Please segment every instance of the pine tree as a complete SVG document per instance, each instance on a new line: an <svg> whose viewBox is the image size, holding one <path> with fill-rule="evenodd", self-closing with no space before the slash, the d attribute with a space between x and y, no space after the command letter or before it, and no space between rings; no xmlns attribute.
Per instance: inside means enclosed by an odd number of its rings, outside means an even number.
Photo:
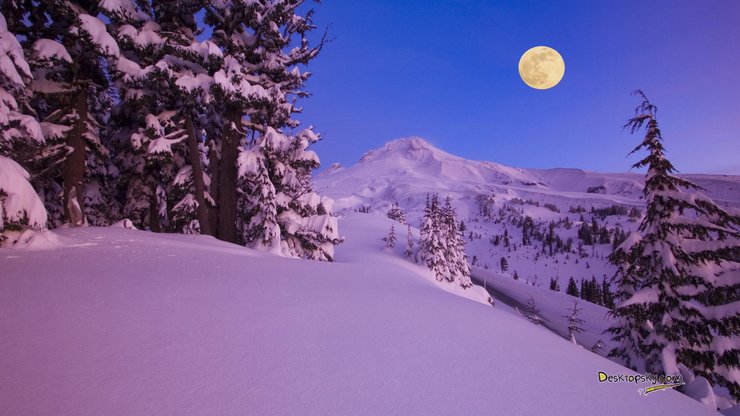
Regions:
<svg viewBox="0 0 740 416"><path fill-rule="evenodd" d="M242 187L250 190L240 198L239 211L244 217L245 224L241 227L242 231L242 239L253 248L280 253L281 245L281 230L277 220L278 210L277 192L269 177L266 162L261 156L261 152L241 152L240 157L240 170L239 174L240 180L245 182ZM251 156L252 160L245 160Z"/></svg>
<svg viewBox="0 0 740 416"><path fill-rule="evenodd" d="M471 287L470 270L464 250L464 239L459 230L456 217L449 198L448 197L443 208L439 206L438 195L434 194L431 198L427 197L427 201L420 231L421 237L419 252L420 258L435 275L438 281L458 282L464 288Z"/></svg>
<svg viewBox="0 0 740 416"><path fill-rule="evenodd" d="M406 227L408 228L407 235L407 245L405 250L404 255L409 258L413 257L414 239L411 229L410 224Z"/></svg>
<svg viewBox="0 0 740 416"><path fill-rule="evenodd" d="M506 272L508 269L508 262L506 258L505 257L501 257L500 260L500 267L502 272Z"/></svg>
<svg viewBox="0 0 740 416"><path fill-rule="evenodd" d="M601 304L606 307L610 309L614 309L614 297L611 291L611 285L607 280L605 275L601 285L602 300Z"/></svg>
<svg viewBox="0 0 740 416"><path fill-rule="evenodd" d="M577 297L581 296L580 295L577 285L573 277L571 276L568 282L568 285L566 289L566 294Z"/></svg>
<svg viewBox="0 0 740 416"><path fill-rule="evenodd" d="M472 287L471 274L465 250L464 236L459 226L455 211L451 203L450 197L448 196L442 209L442 219L445 229L444 237L446 242L447 253L446 257L449 263L450 276L448 280L452 281L456 281L464 288Z"/></svg>
<svg viewBox="0 0 740 416"><path fill-rule="evenodd" d="M312 9L302 15L296 13L303 1L281 0L266 2L237 0L228 2L207 1L205 22L213 27L213 41L223 52L223 66L214 74L212 92L219 105L216 110L222 122L208 133L219 142L212 148L210 157L216 203L216 233L219 239L234 242L238 240L238 160L240 151L251 150L262 152L269 175L278 195L284 194L291 202L279 208L279 217L291 222L312 214L317 206L307 202L304 195L310 193L310 171L319 165L318 158L305 148L319 139L309 128L295 136L284 135L282 128L294 129L299 124L291 115L301 110L296 104L296 99L307 96L303 86L311 73L301 71L300 65L306 65L317 56L324 43L323 37L316 46L311 47L306 35L316 27L312 21ZM307 230L301 225L298 234L281 225L282 234L288 252L299 257L331 258L331 255L317 253L309 236L316 235L316 229ZM248 135L252 136L243 147L242 142ZM324 242L339 240L331 237ZM335 224L325 224L330 228L335 228Z"/></svg>
<svg viewBox="0 0 740 416"><path fill-rule="evenodd" d="M404 211L400 208L396 202L394 202L391 207L387 213L387 217L396 221L397 221L402 224L406 224L406 220Z"/></svg>
<svg viewBox="0 0 740 416"><path fill-rule="evenodd" d="M123 0L115 2L104 2L103 6L111 21L110 28L118 43L122 55L111 68L112 76L120 92L121 100L115 109L118 134L114 143L117 160L121 168L126 197L123 213L141 227L148 227L156 231L166 228L179 232L211 234L207 208L214 202L206 190L205 149L197 134L206 122L202 115L209 109L211 76L221 63L221 51L210 41L197 42L194 38L200 31L193 16L203 6L201 1L187 0L145 3Z"/></svg>
<svg viewBox="0 0 740 416"><path fill-rule="evenodd" d="M12 232L22 232L27 228L41 229L46 227L47 213L42 202L29 182L30 175L18 162L23 161L39 147L44 141L42 130L35 116L35 112L29 106L30 92L28 85L31 80L31 72L20 44L13 33L9 32L5 16L0 13L0 63L0 109L0 248L4 245Z"/></svg>
<svg viewBox="0 0 740 416"><path fill-rule="evenodd" d="M577 343L575 339L575 334L583 332L583 327L584 321L578 316L582 309L578 307L578 301L576 300L573 305L573 309L569 309L570 313L571 314L562 316L568 320L568 337L573 343Z"/></svg>
<svg viewBox="0 0 740 416"><path fill-rule="evenodd" d="M112 221L111 212L99 212L100 208L111 208L112 201L104 201L111 196L97 194L99 190L111 189L108 183L115 174L101 132L109 114L112 102L105 63L117 59L119 52L118 45L107 31L104 23L97 17L101 10L96 3L59 0L34 3L22 3L14 10L15 24L24 26L24 47L35 52L29 59L34 76L32 105L42 123L45 132L46 144L33 160L31 166L34 171L34 182L47 207L54 225L66 222L75 227L88 223L102 225Z"/></svg>
<svg viewBox="0 0 740 416"><path fill-rule="evenodd" d="M384 238L386 248L391 248L395 247L396 239L395 230L393 225L391 225L388 236Z"/></svg>
<svg viewBox="0 0 740 416"><path fill-rule="evenodd" d="M678 373L677 363L683 364L694 372L727 387L734 397L740 397L740 374L737 357L740 352L740 316L736 313L740 283L736 277L740 266L740 216L730 214L700 192L700 188L691 182L674 176L675 169L665 156L662 136L656 118L656 109L641 91L636 91L643 100L626 126L633 133L645 127L646 132L643 141L632 151L647 150L648 155L633 166L637 168L648 167L643 195L646 203L646 212L638 229L610 256L610 260L617 268L617 297L620 302L613 312L618 324L608 330L620 345L609 353L632 368L670 374Z"/></svg>
<svg viewBox="0 0 740 416"><path fill-rule="evenodd" d="M435 193L430 199L428 194L420 232L421 236L419 255L421 261L425 263L429 269L433 271L437 280L442 281L446 279L449 274L449 268L445 257L446 245L443 239L441 223L441 211L439 207L438 197Z"/></svg>
<svg viewBox="0 0 740 416"><path fill-rule="evenodd" d="M536 325L541 325L544 321L541 315L541 311L537 307L534 299L530 294L528 302L525 309L525 317L532 323Z"/></svg>

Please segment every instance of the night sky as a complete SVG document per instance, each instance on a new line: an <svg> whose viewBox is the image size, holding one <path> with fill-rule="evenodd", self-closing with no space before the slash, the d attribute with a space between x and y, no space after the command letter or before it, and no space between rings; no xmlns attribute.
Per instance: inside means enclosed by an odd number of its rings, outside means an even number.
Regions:
<svg viewBox="0 0 740 416"><path fill-rule="evenodd" d="M335 161L350 166L365 152L395 138L417 135L449 152L471 159L487 160L518 167L571 167L610 172L625 172L638 157L626 155L642 139L621 129L639 101L629 93L640 87L657 106L669 157L680 172L740 173L740 1L508 1L369 0L365 1L327 0L316 6L316 23L336 38L308 68L314 75L308 86L313 98L302 101L305 113L299 118L322 133L325 139L315 147L325 167ZM566 74L560 84L549 90L535 90L523 84L517 71L518 59L530 46L546 45L558 50L565 60Z"/></svg>

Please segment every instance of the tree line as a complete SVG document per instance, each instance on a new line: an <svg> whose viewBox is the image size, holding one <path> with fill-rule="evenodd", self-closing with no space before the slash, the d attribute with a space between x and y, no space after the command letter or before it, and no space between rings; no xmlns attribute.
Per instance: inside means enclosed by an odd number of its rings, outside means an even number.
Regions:
<svg viewBox="0 0 740 416"><path fill-rule="evenodd" d="M44 1L17 0L3 3L0 9L0 50L0 170L21 169L46 210L46 221L40 221L26 188L6 186L0 191L5 208L0 213L0 233L5 236L24 227L106 225L127 217L139 228L157 231L206 234L231 242L302 258L333 260L333 247L340 242L336 218L331 215L331 201L312 192L311 171L319 166L319 157L308 148L321 138L309 127L301 130L295 116L301 109L297 101L309 95L304 86L311 74L305 69L326 43L326 35L313 42L308 38L315 29L312 9L305 9L301 0L247 1L176 0ZM11 193L27 203L8 203Z"/></svg>

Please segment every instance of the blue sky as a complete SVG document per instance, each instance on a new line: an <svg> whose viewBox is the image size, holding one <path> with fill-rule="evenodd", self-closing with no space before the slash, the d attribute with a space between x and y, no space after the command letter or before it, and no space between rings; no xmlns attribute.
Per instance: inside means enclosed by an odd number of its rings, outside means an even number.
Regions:
<svg viewBox="0 0 740 416"><path fill-rule="evenodd" d="M519 167L574 167L599 171L626 171L637 158L625 156L641 139L621 130L639 101L629 93L640 87L657 106L669 157L680 172L740 173L740 13L740 1L728 0L688 1L543 1L327 0L316 6L315 22L336 38L308 68L314 75L307 86L314 96L302 102L305 111L299 118L323 133L324 140L315 147L325 166L337 161L345 165L354 164L363 153L395 138L416 135L449 152L471 159L488 160ZM566 75L557 87L543 91L531 89L522 82L517 71L518 59L528 48L541 44L558 49L566 63Z"/></svg>

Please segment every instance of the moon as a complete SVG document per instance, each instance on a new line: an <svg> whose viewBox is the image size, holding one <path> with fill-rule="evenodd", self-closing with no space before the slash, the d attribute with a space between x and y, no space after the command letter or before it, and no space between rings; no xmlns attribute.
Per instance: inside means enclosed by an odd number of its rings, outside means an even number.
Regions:
<svg viewBox="0 0 740 416"><path fill-rule="evenodd" d="M557 85L563 78L565 71L565 64L561 55L555 50L546 46L536 46L526 51L522 56L518 64L519 73L523 81L529 86L536 89L543 90L551 88Z"/></svg>

